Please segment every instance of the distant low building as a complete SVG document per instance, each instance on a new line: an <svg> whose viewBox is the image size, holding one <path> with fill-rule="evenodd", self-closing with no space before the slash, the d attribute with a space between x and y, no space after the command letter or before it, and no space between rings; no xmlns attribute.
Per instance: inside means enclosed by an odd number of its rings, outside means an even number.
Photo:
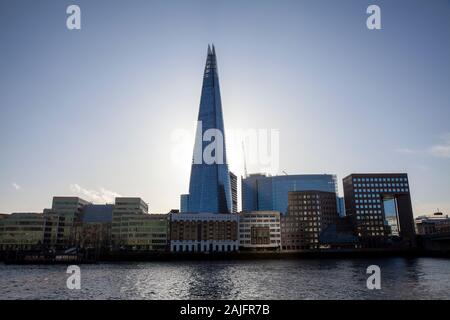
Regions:
<svg viewBox="0 0 450 320"><path fill-rule="evenodd" d="M170 215L170 250L173 252L225 252L236 251L239 249L238 226L239 216L235 214L199 213L175 213Z"/></svg>
<svg viewBox="0 0 450 320"><path fill-rule="evenodd" d="M251 212L243 212L239 214L239 234L240 250L255 251L277 251L281 249L280 213L276 211L255 211Z"/></svg>
<svg viewBox="0 0 450 320"><path fill-rule="evenodd" d="M450 219L449 215L445 215L441 212L437 212L432 215L426 215L420 216L415 219L415 223L417 232L417 234L422 235L438 235L448 233L450 233Z"/></svg>

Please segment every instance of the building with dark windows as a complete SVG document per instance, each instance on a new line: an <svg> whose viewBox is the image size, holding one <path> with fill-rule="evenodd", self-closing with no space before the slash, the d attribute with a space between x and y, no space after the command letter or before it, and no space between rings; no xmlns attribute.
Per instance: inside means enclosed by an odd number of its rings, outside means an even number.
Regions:
<svg viewBox="0 0 450 320"><path fill-rule="evenodd" d="M231 187L232 203L232 213L237 213L238 211L238 201L237 192L238 194L237 187L237 176L233 173L230 170L230 183Z"/></svg>
<svg viewBox="0 0 450 320"><path fill-rule="evenodd" d="M238 232L239 216L235 214L193 213L172 213L170 216L170 248L172 252L226 252L237 251L239 248L239 241Z"/></svg>
<svg viewBox="0 0 450 320"><path fill-rule="evenodd" d="M115 211L113 220L111 236L112 244L112 249L116 251L118 250L148 252L166 251L168 249L169 239L169 220L167 214L153 214L134 212L115 213Z"/></svg>
<svg viewBox="0 0 450 320"><path fill-rule="evenodd" d="M341 249L356 249L360 248L359 241L358 237L354 234L354 229L348 218L349 217L339 217L336 223L329 224L326 228L324 228L319 237L319 241L322 249L338 250Z"/></svg>
<svg viewBox="0 0 450 320"><path fill-rule="evenodd" d="M411 247L415 246L415 230L408 178L407 174L397 173L381 173L379 174L351 174L343 179L346 214L354 227L356 235L360 238L361 244L365 247L376 247L396 244Z"/></svg>
<svg viewBox="0 0 450 320"><path fill-rule="evenodd" d="M15 250L27 250L40 249L43 243L44 223L43 215L39 213L13 213L9 215L4 215L0 217L0 251Z"/></svg>
<svg viewBox="0 0 450 320"><path fill-rule="evenodd" d="M227 162L224 127L218 73L216 53L214 46L208 47L207 58L204 72L203 81L198 119L191 171L188 200L189 202L188 211L193 212L231 213L233 209L229 170ZM205 156L210 155L213 159L206 159Z"/></svg>
<svg viewBox="0 0 450 320"><path fill-rule="evenodd" d="M288 193L288 210L287 214L281 217L281 233L282 249L290 251L295 250L303 250L320 249L321 245L319 237L323 230L332 224L336 224L339 218L337 210L336 194L332 192L313 191L294 191Z"/></svg>
<svg viewBox="0 0 450 320"><path fill-rule="evenodd" d="M327 174L284 175L280 176L268 176L261 174L252 174L242 179L242 211L247 211L272 210L277 211L283 214L287 214L288 202L288 192L293 191L301 191L314 190L326 192L331 192L337 194L337 189L336 176Z"/></svg>

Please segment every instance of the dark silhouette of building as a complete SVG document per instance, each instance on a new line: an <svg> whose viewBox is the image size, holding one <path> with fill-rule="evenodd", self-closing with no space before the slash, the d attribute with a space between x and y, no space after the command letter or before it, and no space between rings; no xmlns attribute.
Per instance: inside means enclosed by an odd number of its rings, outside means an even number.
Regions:
<svg viewBox="0 0 450 320"><path fill-rule="evenodd" d="M319 241L322 246L328 249L332 249L336 250L341 249L352 249L359 248L359 243L358 238L359 237L355 236L353 227L348 218L349 217L339 217L336 223L332 223L327 226L322 232L319 237Z"/></svg>
<svg viewBox="0 0 450 320"><path fill-rule="evenodd" d="M415 246L415 232L412 208L409 185L407 174L397 173L380 173L378 174L351 174L343 179L346 214L354 227L356 235L360 238L361 244L365 247L382 247L393 241L404 246L411 247Z"/></svg>
<svg viewBox="0 0 450 320"><path fill-rule="evenodd" d="M336 194L332 192L313 191L292 191L288 193L288 211L286 215L281 216L281 241L283 250L296 250L319 249L321 245L319 239L321 232L331 224L336 224L339 217L337 210Z"/></svg>

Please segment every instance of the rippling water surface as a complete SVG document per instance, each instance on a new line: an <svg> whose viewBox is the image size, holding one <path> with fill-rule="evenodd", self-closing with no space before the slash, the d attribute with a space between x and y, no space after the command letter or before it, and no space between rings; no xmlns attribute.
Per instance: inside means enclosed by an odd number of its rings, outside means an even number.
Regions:
<svg viewBox="0 0 450 320"><path fill-rule="evenodd" d="M66 271L67 265L5 265L0 263L0 299L450 299L450 259L426 258L390 258L388 259L342 259L213 261L151 262L81 265L81 290L69 290L66 286L67 276ZM366 267L373 264L380 266L382 275L381 290L367 290L366 285Z"/></svg>

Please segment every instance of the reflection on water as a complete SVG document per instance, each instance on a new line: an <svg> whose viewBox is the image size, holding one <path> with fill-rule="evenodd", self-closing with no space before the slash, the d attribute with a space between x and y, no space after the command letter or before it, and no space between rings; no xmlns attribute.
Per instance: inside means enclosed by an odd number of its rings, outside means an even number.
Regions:
<svg viewBox="0 0 450 320"><path fill-rule="evenodd" d="M388 259L322 259L298 260L204 261L126 263L81 265L81 290L68 290L66 286L66 266L61 265L47 266L16 266L0 264L0 299L450 299L450 259L424 258L411 259L399 258ZM366 267L373 264L379 265L381 269L381 290L367 290L366 285Z"/></svg>

